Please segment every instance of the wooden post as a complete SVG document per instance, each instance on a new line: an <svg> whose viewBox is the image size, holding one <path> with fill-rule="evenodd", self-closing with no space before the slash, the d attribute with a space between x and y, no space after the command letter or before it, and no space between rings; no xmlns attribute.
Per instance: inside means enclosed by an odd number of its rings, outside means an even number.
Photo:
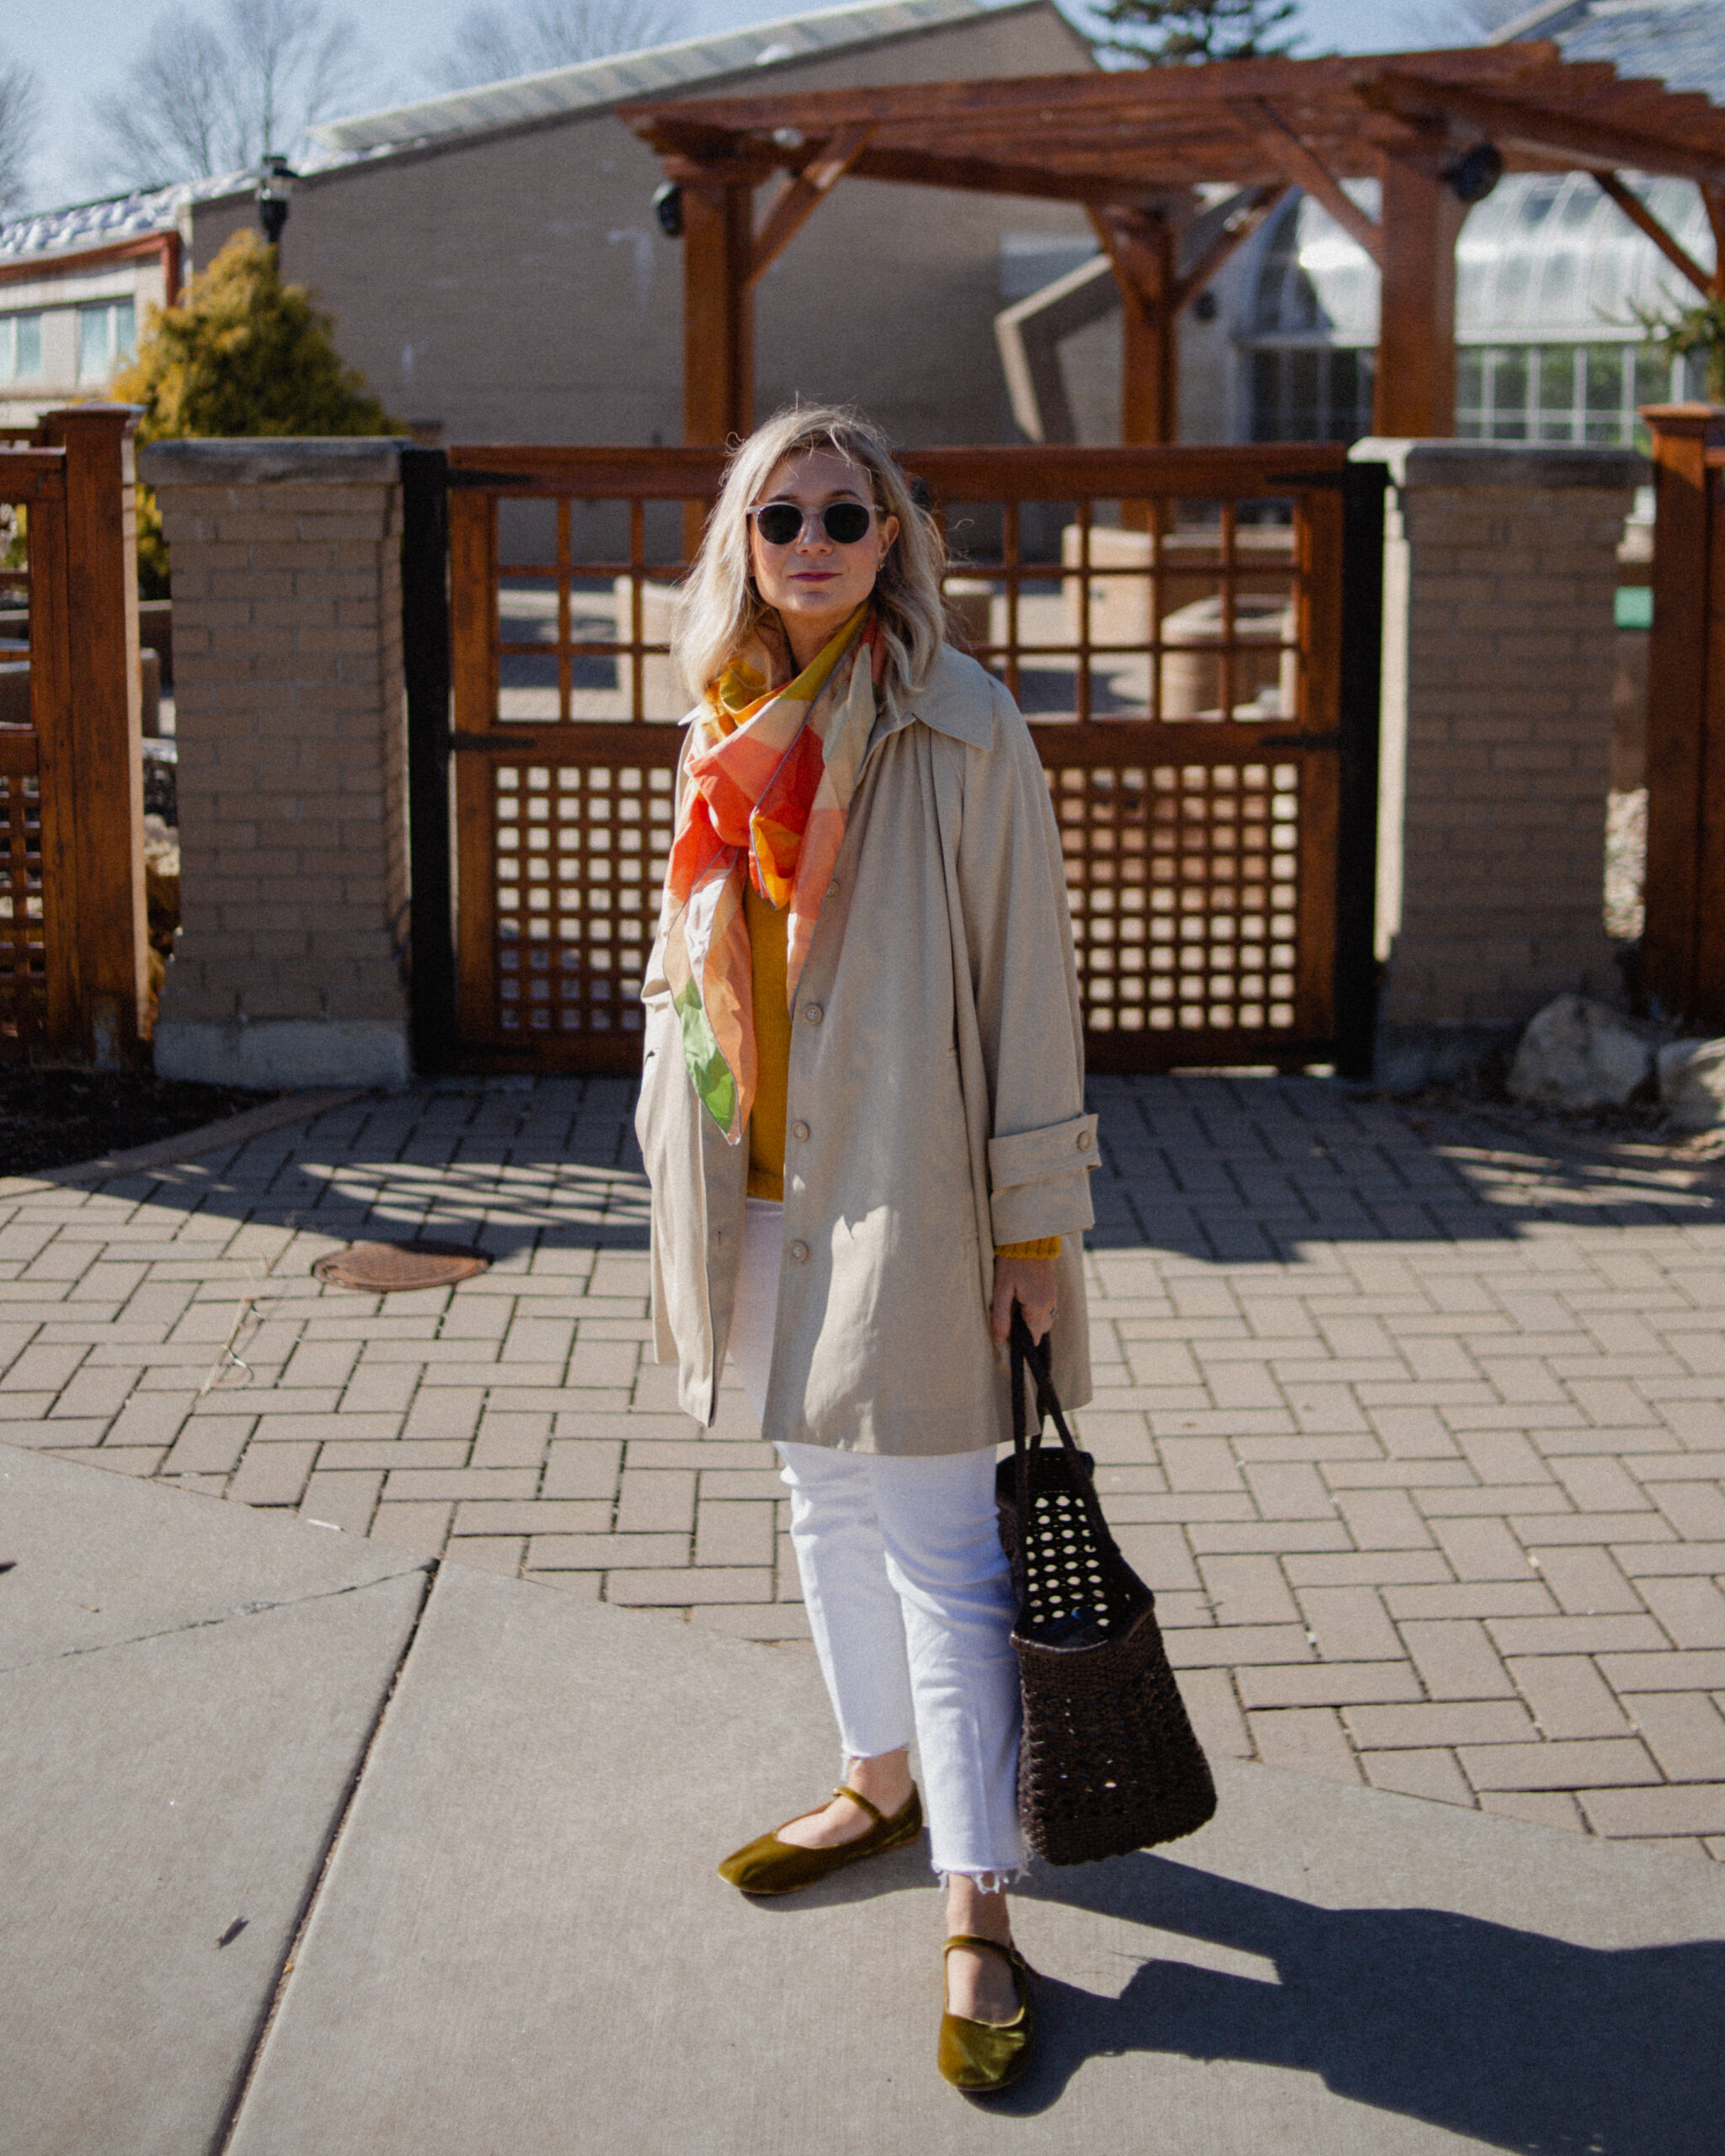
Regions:
<svg viewBox="0 0 1725 2156"><path fill-rule="evenodd" d="M141 1022L147 992L134 457L136 408L87 404L50 412L42 422L45 441L65 449L67 459L66 559L70 618L70 767L79 1000L75 1049L104 1069L142 1060Z"/></svg>
<svg viewBox="0 0 1725 2156"><path fill-rule="evenodd" d="M1466 209L1439 175L1437 152L1416 157L1386 154L1380 159L1382 196L1380 221L1381 234L1381 326L1374 397L1374 433L1380 437L1418 439L1454 435L1455 395L1455 244Z"/></svg>
<svg viewBox="0 0 1725 2156"><path fill-rule="evenodd" d="M1178 430L1178 241L1172 221L1162 215L1110 208L1092 211L1092 222L1111 261L1120 292L1123 313L1122 444L1127 446L1163 446L1177 441Z"/></svg>
<svg viewBox="0 0 1725 2156"><path fill-rule="evenodd" d="M1647 718L1648 834L1645 870L1644 983L1669 1016L1725 1027L1725 983L1717 970L1725 937L1725 835L1718 828L1720 806L1706 799L1725 783L1725 653L1713 648L1725 627L1725 540L1708 467L1708 451L1725 444L1725 410L1700 403L1645 408L1655 469L1656 510L1653 627L1649 640Z"/></svg>
<svg viewBox="0 0 1725 2156"><path fill-rule="evenodd" d="M1178 431L1178 314L1174 299L1176 279L1175 233L1168 220L1159 218L1151 222L1144 252L1151 275L1125 296L1123 360L1122 441L1125 446L1163 446L1177 442Z"/></svg>
<svg viewBox="0 0 1725 2156"><path fill-rule="evenodd" d="M685 262L684 374L684 438L686 445L723 445L733 435L746 435L753 427L752 182L704 172L682 181Z"/></svg>

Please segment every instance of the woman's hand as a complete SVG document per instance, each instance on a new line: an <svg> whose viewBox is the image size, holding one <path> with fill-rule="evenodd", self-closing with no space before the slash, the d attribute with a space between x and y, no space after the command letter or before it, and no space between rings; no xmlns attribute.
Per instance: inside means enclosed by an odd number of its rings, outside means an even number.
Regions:
<svg viewBox="0 0 1725 2156"><path fill-rule="evenodd" d="M1015 1300L1022 1309L1033 1338L1039 1342L1045 1336L1056 1310L1056 1263L1053 1259L996 1257L991 1318L992 1334L996 1345L1005 1345L1009 1338L1012 1309Z"/></svg>

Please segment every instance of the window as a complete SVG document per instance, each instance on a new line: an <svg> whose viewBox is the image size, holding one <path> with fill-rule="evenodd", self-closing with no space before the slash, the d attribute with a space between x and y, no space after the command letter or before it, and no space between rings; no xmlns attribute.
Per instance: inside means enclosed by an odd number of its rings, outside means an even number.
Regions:
<svg viewBox="0 0 1725 2156"><path fill-rule="evenodd" d="M1349 443L1370 432L1375 355L1371 350L1343 347L1287 345L1259 347L1252 352L1252 439L1258 441L1313 440Z"/></svg>
<svg viewBox="0 0 1725 2156"><path fill-rule="evenodd" d="M1640 437L1636 407L1678 394L1671 363L1656 351L1618 344L1465 347L1458 355L1456 433L1465 439L1627 446Z"/></svg>
<svg viewBox="0 0 1725 2156"><path fill-rule="evenodd" d="M39 378L42 372L42 316L39 312L0 315L0 382L26 381Z"/></svg>
<svg viewBox="0 0 1725 2156"><path fill-rule="evenodd" d="M135 302L127 299L80 307L78 311L78 351L77 377L80 383L106 383L123 361L132 355L136 348Z"/></svg>

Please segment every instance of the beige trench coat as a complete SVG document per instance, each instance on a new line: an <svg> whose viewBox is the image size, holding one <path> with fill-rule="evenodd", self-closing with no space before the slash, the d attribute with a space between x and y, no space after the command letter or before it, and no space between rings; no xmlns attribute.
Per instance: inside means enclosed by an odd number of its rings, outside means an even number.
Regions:
<svg viewBox="0 0 1725 2156"><path fill-rule="evenodd" d="M1060 1235L1054 1374L1065 1405L1091 1396L1080 1231L1093 1222L1087 1172L1097 1164L1096 1118L1084 1113L1081 1014L1060 840L1042 768L1023 719L1001 683L950 648L903 710L877 720L854 795L844 842L798 992L790 1061L782 1271L765 1438L894 1456L960 1453L1011 1440L1007 1366L988 1328L995 1245ZM745 1197L747 1143L732 1148L697 1102L683 1062L678 1025L656 949L642 992L648 1012L637 1129L652 1187L652 1299L659 1360L678 1364L681 1406L703 1425L713 1421L734 1301Z"/></svg>

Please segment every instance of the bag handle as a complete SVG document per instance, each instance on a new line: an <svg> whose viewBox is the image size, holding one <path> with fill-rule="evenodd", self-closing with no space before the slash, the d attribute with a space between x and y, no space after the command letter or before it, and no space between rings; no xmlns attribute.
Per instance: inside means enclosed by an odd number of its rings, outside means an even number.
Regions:
<svg viewBox="0 0 1725 2156"><path fill-rule="evenodd" d="M1038 1343L1032 1337L1020 1305L1014 1302L1010 1338L1012 1374L1012 1406L1015 1455L1027 1446L1031 1451L1040 1448L1044 1419L1051 1419L1065 1449L1076 1455L1081 1449L1067 1424L1052 1382L1046 1342ZM1027 1365L1035 1382L1038 1421L1034 1437L1027 1439L1023 1377Z"/></svg>
<svg viewBox="0 0 1725 2156"><path fill-rule="evenodd" d="M1042 1444L1044 1419L1051 1419L1064 1448L1072 1455L1076 1472L1074 1479L1100 1548L1115 1547L1094 1488L1093 1476L1084 1470L1081 1450L1068 1426L1052 1383L1048 1346L1033 1341L1020 1307L1014 1303L1009 1340L1012 1370L1012 1401L1020 1564L1026 1562L1031 1522L1029 1496L1029 1460ZM1036 1385L1037 1422L1034 1435L1028 1434L1024 1381L1027 1366Z"/></svg>

